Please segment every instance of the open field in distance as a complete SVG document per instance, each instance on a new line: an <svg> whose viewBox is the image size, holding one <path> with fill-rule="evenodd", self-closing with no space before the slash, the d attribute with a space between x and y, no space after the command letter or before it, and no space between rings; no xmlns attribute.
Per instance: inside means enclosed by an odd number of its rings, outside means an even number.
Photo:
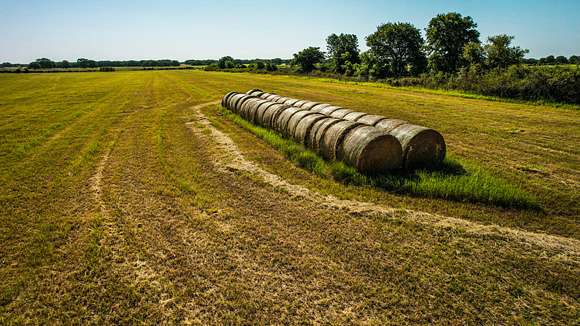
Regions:
<svg viewBox="0 0 580 326"><path fill-rule="evenodd" d="M580 110L467 98L420 90L392 88L381 84L344 82L285 76L179 70L173 71L119 71L111 73L0 74L0 276L0 323L62 321L122 322L157 321L286 323L304 321L391 323L535 322L548 324L578 320L580 289L580 148ZM439 130L445 137L450 155L458 161L478 167L535 197L541 210L511 208L402 194L370 187L347 185L316 175L293 164L269 144L224 115L216 102L229 90L244 92L253 87L292 97L332 103L360 111L395 117ZM348 200L371 205L356 212L341 204ZM326 206L312 193L336 198L336 206Z"/></svg>

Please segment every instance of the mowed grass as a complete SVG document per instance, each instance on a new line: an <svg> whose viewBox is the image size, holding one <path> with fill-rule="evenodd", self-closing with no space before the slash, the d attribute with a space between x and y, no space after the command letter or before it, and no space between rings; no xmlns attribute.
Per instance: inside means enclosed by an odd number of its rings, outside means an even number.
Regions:
<svg viewBox="0 0 580 326"><path fill-rule="evenodd" d="M414 171L394 171L388 174L370 176L359 173L356 169L341 162L327 162L315 153L302 145L285 138L274 131L263 128L245 120L241 117L220 106L219 110L225 116L270 144L299 166L304 168L322 177L331 178L340 182L360 186L371 186L403 194L460 201L536 210L540 209L539 203L531 195L502 179L489 174L486 170L472 162L461 161L447 156L441 166L431 169L422 169Z"/></svg>
<svg viewBox="0 0 580 326"><path fill-rule="evenodd" d="M578 250L572 245L557 246L514 239L506 234L419 223L405 217L405 209L517 230L578 239L578 111L392 89L381 85L345 83L294 77L179 71L133 71L127 72L0 75L0 306L0 324L107 324L160 323L247 324L329 323L340 324L519 323L572 324L579 316ZM245 91L254 87L401 118L438 129L444 133L454 160L473 176L478 169L505 184L512 184L535 197L543 211L505 207L480 201L463 202L335 181L324 168L315 167L321 161L298 148L295 160L309 169L298 167L266 141L223 116L214 105L202 109L214 126L232 138L247 159L295 184L326 194L404 209L391 216L368 217L329 209L313 202L291 197L250 174L217 169L214 160L220 154L210 133L193 134L188 123L197 121L191 106L217 100L229 90ZM454 176L449 174L433 182L440 188L442 182ZM349 171L346 166L333 171Z"/></svg>

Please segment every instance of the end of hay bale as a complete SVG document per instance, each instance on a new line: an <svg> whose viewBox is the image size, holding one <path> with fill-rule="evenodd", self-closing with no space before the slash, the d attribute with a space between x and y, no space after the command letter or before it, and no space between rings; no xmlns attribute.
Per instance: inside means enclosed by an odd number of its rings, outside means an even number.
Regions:
<svg viewBox="0 0 580 326"><path fill-rule="evenodd" d="M353 112L355 112L349 109L342 108L332 112L329 116L340 119L342 119L348 114Z"/></svg>
<svg viewBox="0 0 580 326"><path fill-rule="evenodd" d="M313 127L319 120L327 118L326 116L318 113L311 112L311 114L305 117L299 121L294 131L294 139L308 147L310 144L310 139L309 135L310 135Z"/></svg>
<svg viewBox="0 0 580 326"><path fill-rule="evenodd" d="M357 168L360 172L369 174L376 173L380 173L399 168L402 166L402 148L400 142L393 136L372 126L359 126L349 131L344 138L339 150L339 158L349 164Z"/></svg>
<svg viewBox="0 0 580 326"><path fill-rule="evenodd" d="M443 136L435 130L420 126L409 124L403 124L389 132L389 133L397 138L402 145L403 153L403 166L408 169L425 166L435 166L440 164L446 156L446 145Z"/></svg>
<svg viewBox="0 0 580 326"><path fill-rule="evenodd" d="M228 98L233 95L237 93L233 91L231 91L229 92L222 97L221 101L221 105L222 107L226 107L226 103Z"/></svg>
<svg viewBox="0 0 580 326"><path fill-rule="evenodd" d="M325 118L318 121L313 125L310 132L308 136L308 141L310 148L319 153L320 153L321 144L325 134L328 128L343 120L332 118L325 116Z"/></svg>
<svg viewBox="0 0 580 326"><path fill-rule="evenodd" d="M366 112L358 112L354 111L356 112L351 112L345 115L343 118L345 120L353 121L358 122L359 119L369 114L365 113Z"/></svg>

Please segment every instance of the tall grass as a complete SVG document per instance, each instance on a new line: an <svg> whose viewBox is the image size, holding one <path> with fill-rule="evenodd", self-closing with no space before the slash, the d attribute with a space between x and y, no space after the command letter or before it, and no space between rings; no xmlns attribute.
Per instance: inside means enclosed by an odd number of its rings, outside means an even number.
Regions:
<svg viewBox="0 0 580 326"><path fill-rule="evenodd" d="M341 162L332 162L326 161L312 151L307 149L302 145L285 138L273 131L255 125L219 105L219 110L225 117L264 140L273 147L283 153L286 157L297 165L321 177L328 178L350 185L375 187L398 193L422 197L437 198L462 202L482 203L509 208L518 208L538 210L542 208L533 196L507 181L490 173L473 162L448 156L437 169L424 169L413 171L394 171L390 174L372 175L361 174L356 169Z"/></svg>

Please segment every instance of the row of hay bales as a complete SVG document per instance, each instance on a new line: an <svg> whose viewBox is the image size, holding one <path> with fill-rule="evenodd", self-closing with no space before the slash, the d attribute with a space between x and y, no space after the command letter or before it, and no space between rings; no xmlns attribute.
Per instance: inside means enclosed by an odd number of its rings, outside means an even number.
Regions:
<svg viewBox="0 0 580 326"><path fill-rule="evenodd" d="M270 93L264 92L258 89L253 89L245 93L268 101L287 105L319 114L332 118L344 120L356 123L361 125L372 126L381 130L393 136L400 142L402 149L402 165L406 168L410 168L420 166L431 166L440 164L444 159L446 152L446 145L444 139L440 133L433 129L413 124L403 120L389 118L379 115L375 115L364 112L359 112L330 104L290 98Z"/></svg>
<svg viewBox="0 0 580 326"><path fill-rule="evenodd" d="M393 136L375 127L356 122L329 116L303 108L264 99L254 95L231 92L222 97L222 105L251 122L276 131L301 143L320 154L326 159L343 161L364 173L378 173L402 167L402 148L400 142Z"/></svg>

